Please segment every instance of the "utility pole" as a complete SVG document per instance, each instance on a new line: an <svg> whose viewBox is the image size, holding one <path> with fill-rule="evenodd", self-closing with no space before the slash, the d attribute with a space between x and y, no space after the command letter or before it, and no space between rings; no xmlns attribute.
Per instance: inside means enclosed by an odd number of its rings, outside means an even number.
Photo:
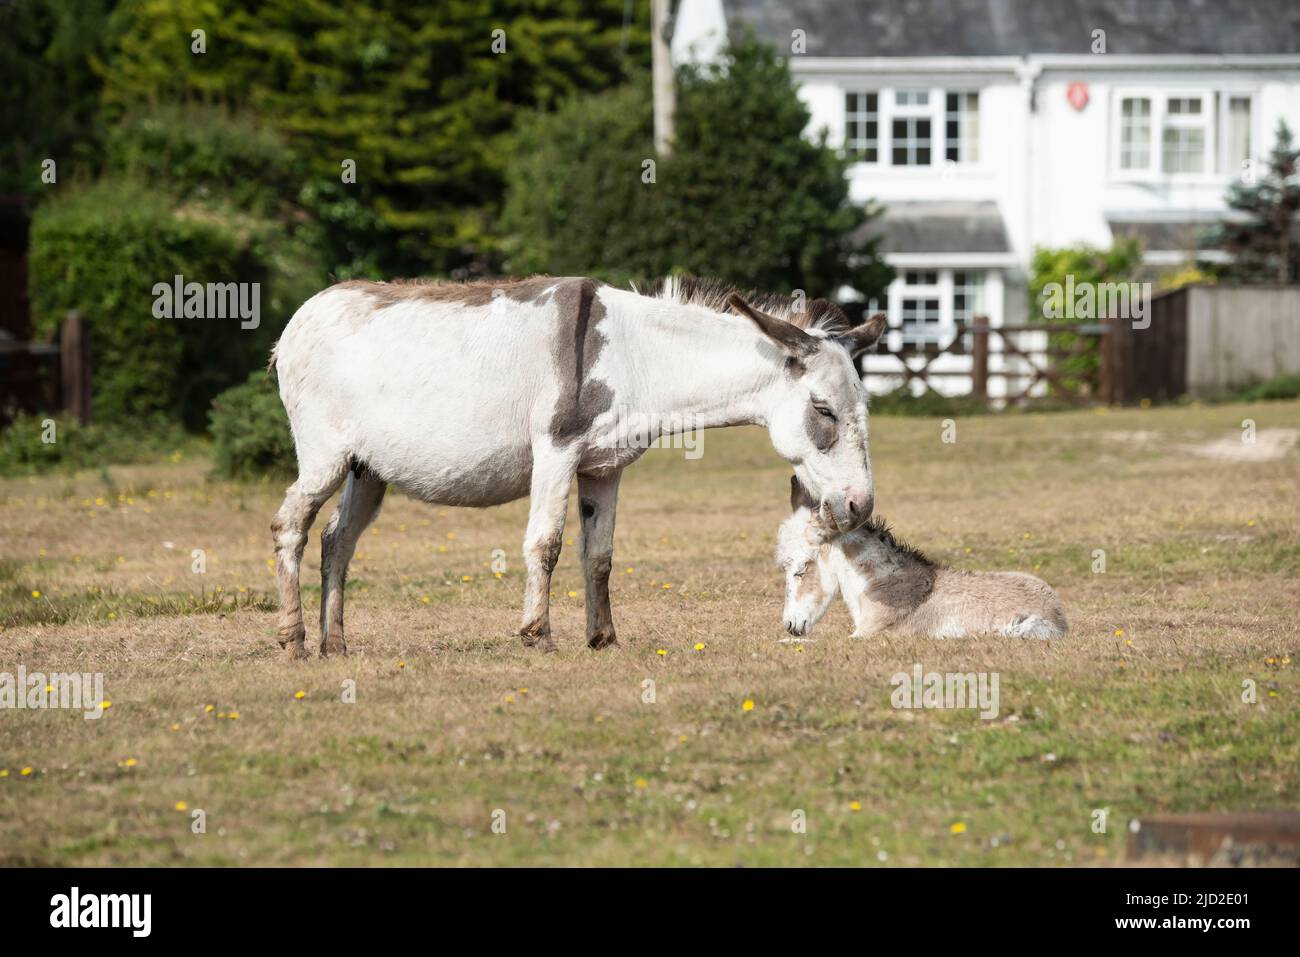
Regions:
<svg viewBox="0 0 1300 957"><path fill-rule="evenodd" d="M670 155L674 131L675 94L674 75L670 46L672 27L671 0L652 0L651 8L652 18L652 65L654 140L655 151L658 158L663 159Z"/></svg>

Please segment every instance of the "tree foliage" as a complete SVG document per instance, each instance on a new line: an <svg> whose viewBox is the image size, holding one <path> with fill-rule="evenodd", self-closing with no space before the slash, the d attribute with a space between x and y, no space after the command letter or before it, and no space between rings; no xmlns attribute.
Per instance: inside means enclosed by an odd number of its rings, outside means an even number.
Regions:
<svg viewBox="0 0 1300 957"><path fill-rule="evenodd" d="M1226 200L1230 208L1246 215L1242 220L1227 220L1220 225L1217 240L1232 257L1232 261L1221 269L1221 275L1230 282L1291 284L1300 274L1300 248L1295 240L1295 220L1300 207L1300 180L1297 175L1300 152L1285 121L1279 121L1275 143L1270 153L1264 175L1252 181L1235 181L1229 189Z"/></svg>
<svg viewBox="0 0 1300 957"><path fill-rule="evenodd" d="M653 278L672 271L693 272L767 290L803 289L810 294L831 295L844 284L867 296L880 293L891 277L872 241L854 234L876 212L849 201L845 160L824 144L804 137L810 114L797 96L787 65L769 48L746 40L733 47L723 64L679 69L675 136L671 156L656 161L652 146L651 98L646 77L637 77L622 89L572 99L551 114L537 114L522 124L507 177L508 191L504 221L509 265L513 271L592 274L615 281Z"/></svg>
<svg viewBox="0 0 1300 957"><path fill-rule="evenodd" d="M624 63L644 56L648 39L640 6L625 28L623 0L555 0L543 6L527 0L387 0L342 4L327 0L123 0L112 18L117 44L107 73L105 96L111 111L121 113L160 102L198 102L252 112L287 136L308 165L296 198L326 225L331 267L337 274L486 272L494 265L495 230L510 131L520 108L547 108L574 91L605 88L622 76ZM191 32L205 29L206 53L192 53ZM356 162L356 183L342 182L344 160Z"/></svg>

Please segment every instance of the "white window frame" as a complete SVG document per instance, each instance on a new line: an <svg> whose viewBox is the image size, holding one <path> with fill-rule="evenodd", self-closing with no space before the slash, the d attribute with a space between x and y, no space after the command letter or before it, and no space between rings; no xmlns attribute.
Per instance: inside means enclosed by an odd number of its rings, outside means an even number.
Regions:
<svg viewBox="0 0 1300 957"><path fill-rule="evenodd" d="M1230 99L1247 99L1250 104L1250 160L1258 159L1258 97L1253 89L1229 88L1189 87L1124 87L1115 89L1111 100L1110 149L1111 180L1119 182L1218 182L1239 174L1239 170L1227 170L1227 122ZM1149 162L1145 168L1126 169L1121 166L1123 139L1123 103L1129 99L1147 99L1151 102L1150 123ZM1164 133L1167 127L1201 129L1204 133L1203 169L1199 172L1164 172ZM1171 114L1168 110L1169 101L1177 99L1200 99L1201 114Z"/></svg>
<svg viewBox="0 0 1300 957"><path fill-rule="evenodd" d="M897 170L910 173L942 171L946 168L980 169L984 161L983 123L984 103L983 89L968 83L950 87L922 85L871 86L845 83L841 88L843 111L841 118L839 142L852 163L880 170ZM946 98L949 93L976 98L977 114L975 136L970 142L975 153L975 159L962 159L954 163L947 160L946 124L947 120ZM877 98L877 157L874 162L850 154L847 125L850 117L847 107L847 94L875 94ZM924 164L894 164L893 159L894 140L893 127L895 119L927 120L930 124L929 162ZM925 93L928 99L924 105L898 103L899 93ZM967 143L964 122L961 134L963 144ZM966 155L969 146L961 151Z"/></svg>
<svg viewBox="0 0 1300 957"><path fill-rule="evenodd" d="M1159 170L1162 177L1204 177L1213 175L1216 168L1214 98L1212 91L1170 91L1161 102L1162 114L1158 134L1160 143ZM1165 155L1164 140L1166 130L1199 130L1202 134L1201 169L1190 171L1165 171L1164 166ZM1175 113L1169 110L1170 102L1175 101L1199 101L1201 110L1197 113Z"/></svg>
<svg viewBox="0 0 1300 957"><path fill-rule="evenodd" d="M947 345L958 333L955 311L955 273L977 274L981 301L973 306L970 321L977 315L988 314L989 303L988 299L994 270L983 267L942 267L918 265L898 267L896 278L888 290L887 316L888 320L886 346L890 351L897 351L907 346L922 347L928 344ZM932 325L904 325L902 312L904 299L937 299L939 303L939 321ZM908 273L935 273L935 283L908 284Z"/></svg>

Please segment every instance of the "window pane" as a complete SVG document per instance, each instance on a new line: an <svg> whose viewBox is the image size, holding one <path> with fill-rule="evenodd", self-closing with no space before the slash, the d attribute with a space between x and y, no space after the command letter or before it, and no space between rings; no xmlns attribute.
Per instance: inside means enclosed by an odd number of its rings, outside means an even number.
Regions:
<svg viewBox="0 0 1300 957"><path fill-rule="evenodd" d="M1205 130L1198 128L1173 127L1164 129L1162 138L1163 154L1162 168L1165 173L1197 173L1204 172Z"/></svg>
<svg viewBox="0 0 1300 957"><path fill-rule="evenodd" d="M878 93L846 93L845 150L851 157L870 162L877 158L878 138L878 115L877 111Z"/></svg>
<svg viewBox="0 0 1300 957"><path fill-rule="evenodd" d="M978 94L965 94L949 93L945 99L945 155L947 159L959 162L974 162L978 160Z"/></svg>
<svg viewBox="0 0 1300 957"><path fill-rule="evenodd" d="M1246 162L1250 157L1251 146L1250 139L1250 128L1251 100L1245 97L1232 97L1229 101L1227 140L1227 160L1228 168L1224 172L1235 176L1241 173Z"/></svg>
<svg viewBox="0 0 1300 957"><path fill-rule="evenodd" d="M1146 98L1125 98L1121 104L1120 169L1147 169L1150 165L1151 128L1150 123L1150 100Z"/></svg>
<svg viewBox="0 0 1300 957"><path fill-rule="evenodd" d="M894 119L891 126L892 138L892 164L901 166L930 164L930 136L931 122L927 119L913 117Z"/></svg>

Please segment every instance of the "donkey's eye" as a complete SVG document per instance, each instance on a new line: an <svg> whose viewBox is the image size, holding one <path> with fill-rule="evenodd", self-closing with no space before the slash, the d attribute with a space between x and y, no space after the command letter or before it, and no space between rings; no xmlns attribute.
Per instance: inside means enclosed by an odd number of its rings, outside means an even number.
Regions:
<svg viewBox="0 0 1300 957"><path fill-rule="evenodd" d="M837 421L836 417L830 408L824 404L815 402L813 404L814 410L819 414L827 418L833 422Z"/></svg>

